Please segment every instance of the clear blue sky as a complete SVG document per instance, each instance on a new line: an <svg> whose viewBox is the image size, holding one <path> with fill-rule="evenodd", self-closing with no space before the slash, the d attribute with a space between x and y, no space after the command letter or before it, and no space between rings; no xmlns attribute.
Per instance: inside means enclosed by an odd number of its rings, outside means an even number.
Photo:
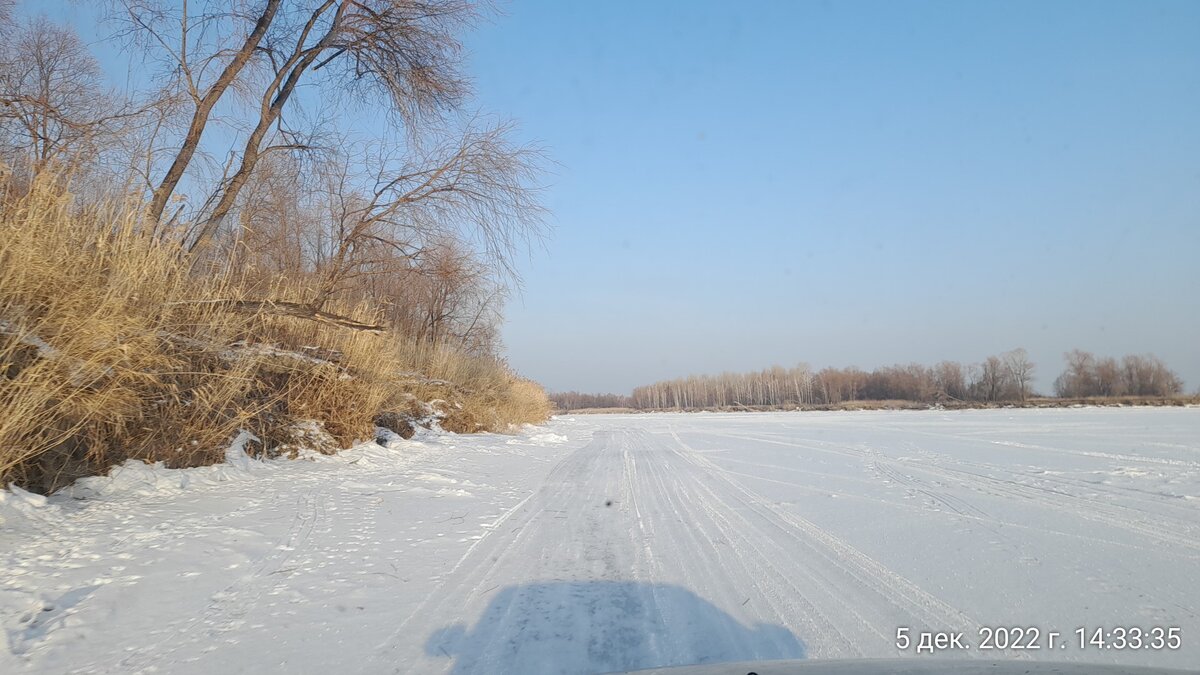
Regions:
<svg viewBox="0 0 1200 675"><path fill-rule="evenodd" d="M627 391L635 385L680 375L796 364L875 366L909 361L976 360L1021 345L1038 362L1039 386L1046 390L1061 368L1061 353L1076 346L1104 354L1155 352L1178 370L1193 391L1200 378L1200 2L599 2L517 1L469 38L480 105L519 120L527 137L541 140L559 164L547 194L557 232L545 250L522 265L526 289L508 310L504 336L512 365L555 390Z"/></svg>
<svg viewBox="0 0 1200 675"><path fill-rule="evenodd" d="M688 374L796 364L872 367L900 362L970 361L1023 345L1038 364L1038 386L1046 391L1073 346L1105 354L1156 352L1197 389L1200 376L1200 2L671 2L515 0L467 38L480 109L520 121L523 137L541 142L558 164L545 192L556 232L545 248L520 263L525 291L509 305L503 336L512 365L552 389L625 392L635 385ZM91 25L93 9L59 0L28 0L27 8ZM109 70L119 71L110 47L95 45Z"/></svg>

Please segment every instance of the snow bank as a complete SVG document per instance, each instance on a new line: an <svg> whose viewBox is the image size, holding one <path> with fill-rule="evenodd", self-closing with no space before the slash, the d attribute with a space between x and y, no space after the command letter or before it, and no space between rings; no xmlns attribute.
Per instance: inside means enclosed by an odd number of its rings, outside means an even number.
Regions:
<svg viewBox="0 0 1200 675"><path fill-rule="evenodd" d="M20 523L30 519L43 520L57 511L58 507L48 503L47 497L26 491L15 485L11 485L8 490L0 489L0 526L7 527L15 527Z"/></svg>
<svg viewBox="0 0 1200 675"><path fill-rule="evenodd" d="M527 437L521 438L514 438L507 441L507 445L535 445L544 446L564 443L570 440L565 436L548 432L544 433L537 433Z"/></svg>

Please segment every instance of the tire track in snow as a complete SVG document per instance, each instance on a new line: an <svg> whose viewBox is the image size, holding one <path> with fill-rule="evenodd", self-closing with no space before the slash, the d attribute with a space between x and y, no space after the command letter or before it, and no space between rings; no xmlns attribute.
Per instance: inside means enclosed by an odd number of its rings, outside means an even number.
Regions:
<svg viewBox="0 0 1200 675"><path fill-rule="evenodd" d="M946 465L934 466L919 460L883 460L895 466L936 477L982 494L1005 499L1015 499L1127 531L1163 544L1172 544L1195 551L1200 549L1200 537L1188 534L1196 530L1192 523L1158 511L1149 511L1119 503L1105 502L1059 489L1020 482L1012 479L995 477L982 472L1002 470L994 465L959 461L944 457ZM1097 488L1095 491L1128 499L1130 495ZM1068 486L1072 483L1054 478L1049 481ZM1149 503L1136 495L1133 499L1145 503Z"/></svg>
<svg viewBox="0 0 1200 675"><path fill-rule="evenodd" d="M914 619L916 625L935 630L960 630L974 636L981 624L967 614L930 594L902 576L806 519L779 508L727 477L723 469L692 449L670 428L669 433L683 452L675 451L687 461L704 468L712 476L731 489L735 499L747 509L758 513L768 522L790 535L811 544L815 554L831 565L833 577L839 572L851 578L852 584L841 584L840 595L857 586L876 596L875 604L881 602L892 605ZM884 624L891 629L900 624L892 622ZM883 634L877 622L874 631ZM735 508L726 512L738 512Z"/></svg>
<svg viewBox="0 0 1200 675"><path fill-rule="evenodd" d="M887 460L911 469L946 479L981 493L1004 498L1016 498L1059 511L1065 511L1080 518L1122 529L1155 541L1200 551L1200 537L1187 534L1195 525L1160 512L1151 513L1120 504L1089 499L1056 489L1029 485L1012 480L992 477L977 471L1000 470L990 465L970 463L949 459L948 463L976 468L976 471L947 467L935 467L918 460ZM868 461L875 453L868 449L856 450L845 447L822 447L821 442L799 443L744 435L741 439L821 452ZM991 442L970 438L930 432L918 432L927 435L979 442ZM1151 463L1185 464L1190 466L1195 463L1150 458ZM1092 456L1123 457L1110 453L1074 453ZM886 429L903 433L906 429L876 426L877 429ZM734 438L740 437L726 434L712 434ZM1166 525L1156 521L1174 521ZM1149 516L1154 520L1148 520L1141 516ZM1136 516L1126 515L1132 511Z"/></svg>
<svg viewBox="0 0 1200 675"><path fill-rule="evenodd" d="M363 672L399 672L397 653L413 654L423 652L423 645L412 648L412 638L417 629L415 623L418 619L437 622L456 617L470 616L468 608L474 609L484 598L510 581L528 580L528 577L505 578L505 567L529 572L529 560L545 560L545 551L527 552L543 521L553 519L547 507L567 503L577 495L570 487L572 477L584 476L589 454L594 452L597 445L602 447L610 434L597 434L587 445L563 458L551 471L541 486L495 521L481 539L474 543L422 602L398 624L396 628L368 659Z"/></svg>
<svg viewBox="0 0 1200 675"><path fill-rule="evenodd" d="M629 443L625 443L620 447L623 467L623 472L620 486L623 499L631 506L637 527L637 539L640 546L635 546L636 563L632 572L632 577L635 581L642 582L659 578L660 568L651 543L655 536L642 511L639 501L641 484L639 478L643 473L639 471ZM668 625L668 620L661 611L662 601L656 586L651 586L648 599L660 625ZM670 647L660 643L655 635L650 634L651 648L660 653Z"/></svg>
<svg viewBox="0 0 1200 675"><path fill-rule="evenodd" d="M642 432L644 445L657 448L661 466L655 472L655 485L645 486L644 492L661 496L680 522L685 522L684 530L709 531L708 543L691 547L673 563L684 571L697 566L706 570L720 570L702 583L718 592L740 591L741 596L752 598L769 610L761 619L784 625L808 640L816 655L834 654L863 655L854 637L870 624L858 616L836 618L828 613L840 604L828 597L828 585L804 565L786 565L794 556L724 504L707 492L695 466L682 461L662 443L654 443L651 436ZM734 589L730 581L753 579L753 588ZM693 576L688 582L694 586L698 583ZM853 633L848 632L852 623L856 628Z"/></svg>
<svg viewBox="0 0 1200 675"><path fill-rule="evenodd" d="M1178 498L1174 495L1143 490L1135 487L1101 483L1063 475L1057 475L1043 472L1036 474L1019 474L1061 489L1049 488L1066 496L1086 501L1094 500L1096 495L1112 496L1139 505L1121 504L1121 508L1150 514L1155 517L1165 516L1160 510L1165 509L1181 512L1182 518L1170 515L1183 523L1190 523L1194 518L1194 512L1187 504L1164 501L1164 497ZM1168 460L1156 458L1139 458L1127 455L1089 451L1071 451L1048 446L982 439L929 432L919 432L927 435L979 444L988 444L1070 454L1080 456L1105 458L1137 463L1147 463L1158 466L1157 470L1165 470L1163 466L1176 467L1193 464L1182 460ZM988 463L963 460L944 453L934 452L909 443L915 449L929 460L944 464L970 468L976 471L1011 472L1010 468ZM1070 493L1071 489L1084 489L1095 494L1081 495ZM1195 470L1200 472L1200 464L1195 464ZM1147 511L1144 506L1152 507Z"/></svg>
<svg viewBox="0 0 1200 675"><path fill-rule="evenodd" d="M428 605L428 615L434 625L462 618L479 617L468 645L452 665L455 673L508 672L518 664L525 665L544 639L566 650L555 654L557 670L545 665L546 672L565 672L625 670L628 658L645 655L646 644L627 654L627 640L645 626L664 622L655 586L632 582L646 577L633 533L632 511L611 499L624 493L630 480L618 431L593 436L593 442L561 461L534 496L538 511L528 517L504 552L479 572ZM556 619L587 627L586 631L565 637ZM651 639L648 646L652 653L668 659L670 646ZM436 670L446 664L420 662L420 670ZM609 584L605 593L590 593L593 584ZM505 597L493 600L491 593L496 590Z"/></svg>
<svg viewBox="0 0 1200 675"><path fill-rule="evenodd" d="M908 427L898 427L876 424L871 428L905 434L914 434L951 439L957 441L1037 450L1090 458L1098 458L1137 463L1187 468L1200 470L1200 462L1178 459L1087 450L1078 450L1005 440L998 440L940 432L935 432Z"/></svg>
<svg viewBox="0 0 1200 675"><path fill-rule="evenodd" d="M1132 544L1122 541L1044 527L1000 518L990 514L986 517L967 513L953 513L942 511L941 513L978 523L998 536L1004 536L1003 532L997 530L995 526L1052 535L1135 550L1144 551L1147 547ZM796 490L825 496L829 491L814 488L810 485L797 483L721 468L724 473L729 476L780 485ZM928 512L928 507L909 504L892 500L875 499L871 497L849 493L839 493L839 498L865 502L873 505L918 512Z"/></svg>
<svg viewBox="0 0 1200 675"><path fill-rule="evenodd" d="M625 630L641 621L663 624L667 636L689 629L664 612L653 590L665 582L681 586L738 615L784 626L807 643L809 657L893 656L895 627L976 634L980 622L808 520L760 497L702 454L695 452L671 429L666 436L635 427L597 433L589 444L562 459L538 489L499 518L486 536L474 543L423 601L404 618L374 652L363 671L388 671L395 667L401 654L425 659L406 666L436 671L451 666L434 652L440 643L426 641L427 631L488 612L487 623L476 625L468 655L453 663L456 672L488 672L487 664L508 663L548 628L538 616L560 601L585 612L595 598L548 596L547 586L604 580L641 582L648 591L629 590L635 614L622 619ZM668 640L651 645L664 663L681 662L683 647ZM729 626L713 626L713 641L737 640ZM507 594L498 609L489 604L503 588ZM869 462L870 451L842 452ZM605 509L603 499L619 497L614 509ZM603 632L613 627L597 624L592 627Z"/></svg>
<svg viewBox="0 0 1200 675"><path fill-rule="evenodd" d="M871 460L869 466L878 475L914 493L921 494L936 504L940 504L950 511L959 516L976 518L985 521L991 521L995 520L989 513L975 506L966 500L938 489L911 475L903 473L894 463L880 455L877 459Z"/></svg>
<svg viewBox="0 0 1200 675"><path fill-rule="evenodd" d="M1149 514L1136 510L1139 514L1151 516L1154 520L1128 515L1130 509L1124 506L1095 500L1083 501L1080 497L1052 489L1024 484L1013 480L994 477L972 471L947 467L936 468L922 464L913 467L919 471L957 481L962 485L982 493L1004 498L1022 500L1083 519L1125 530L1136 535L1153 540L1158 543L1174 545L1200 552L1200 538L1187 534L1192 528L1191 523L1182 523L1164 514ZM1164 520L1177 522L1163 525Z"/></svg>
<svg viewBox="0 0 1200 675"><path fill-rule="evenodd" d="M692 467L679 463L673 454L651 441L652 437L642 432L629 435L644 446L651 483L642 485L641 490L665 516L656 520L666 523L664 540L673 545L665 545L660 557L669 560L669 567L685 586L729 607L755 600L755 608L766 608L758 617L761 622L781 624L808 637L818 636L820 645L837 644L845 653L860 654L853 639L838 629L792 580L794 576L809 577L803 569L784 572L772 560L787 558L778 551L768 552L747 537L744 531L730 524L721 513L701 498ZM739 589L735 580L752 580L752 587Z"/></svg>

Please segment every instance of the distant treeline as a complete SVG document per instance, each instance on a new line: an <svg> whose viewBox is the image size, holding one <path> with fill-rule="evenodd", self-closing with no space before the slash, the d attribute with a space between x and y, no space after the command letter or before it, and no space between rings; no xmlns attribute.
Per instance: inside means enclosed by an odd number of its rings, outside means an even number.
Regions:
<svg viewBox="0 0 1200 675"><path fill-rule="evenodd" d="M835 405L852 401L902 400L925 403L954 402L1022 402L1035 395L1030 389L1036 367L1024 349L1016 349L971 365L947 360L932 366L915 364L881 367L869 372L854 367L813 370L805 363L789 369L777 366L756 372L690 376L636 387L630 395L567 392L551 394L552 401L562 410L599 408L670 409ZM1077 349L1066 354L1067 369L1054 381L1054 395L1065 398L1132 396L1169 397L1182 393L1183 381L1154 355L1128 355L1119 360L1109 357L1101 358Z"/></svg>

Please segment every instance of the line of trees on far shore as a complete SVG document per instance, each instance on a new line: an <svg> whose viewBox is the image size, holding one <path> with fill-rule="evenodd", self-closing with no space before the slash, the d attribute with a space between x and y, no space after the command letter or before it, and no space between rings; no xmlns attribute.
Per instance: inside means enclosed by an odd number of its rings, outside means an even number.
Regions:
<svg viewBox="0 0 1200 675"><path fill-rule="evenodd" d="M814 370L804 363L790 369L777 366L755 372L689 376L636 387L630 395L563 392L550 395L561 410L595 408L671 409L835 405L853 401L900 400L927 403L973 402L981 403L1022 402L1036 395L1031 388L1036 367L1024 349L1018 348L971 365L947 360L931 366L916 364L885 366L868 372L855 367ZM1183 392L1183 380L1154 355L1128 355L1118 360L1075 349L1065 355L1067 367L1054 383L1054 395L1064 398L1106 397L1122 396L1171 397Z"/></svg>

